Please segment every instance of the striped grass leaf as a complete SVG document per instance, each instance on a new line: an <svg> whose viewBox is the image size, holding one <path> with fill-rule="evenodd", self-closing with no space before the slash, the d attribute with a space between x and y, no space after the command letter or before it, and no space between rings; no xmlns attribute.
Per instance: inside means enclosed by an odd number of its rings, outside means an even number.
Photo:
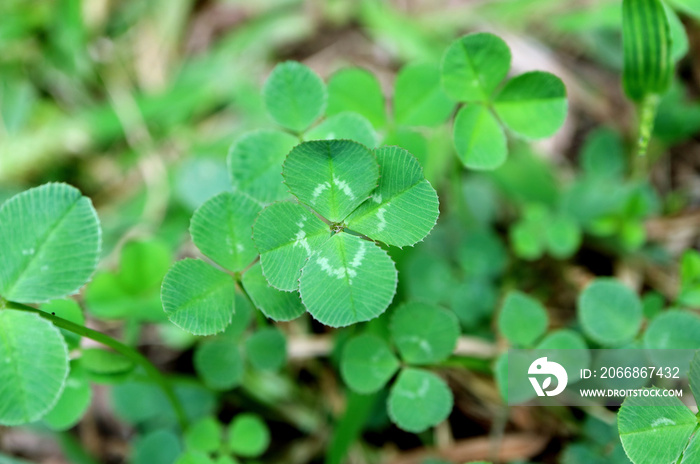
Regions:
<svg viewBox="0 0 700 464"><path fill-rule="evenodd" d="M624 56L623 87L628 97L635 102L641 102L647 96L651 94L662 94L669 88L672 77L672 66L671 37L669 23L662 2L658 0L623 0L623 42Z"/></svg>

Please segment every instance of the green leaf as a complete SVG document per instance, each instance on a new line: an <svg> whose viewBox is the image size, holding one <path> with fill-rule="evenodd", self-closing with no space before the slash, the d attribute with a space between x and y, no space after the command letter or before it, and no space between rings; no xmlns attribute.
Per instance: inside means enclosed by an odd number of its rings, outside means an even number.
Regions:
<svg viewBox="0 0 700 464"><path fill-rule="evenodd" d="M175 186L174 190L175 196L188 209L193 211L208 199L217 194L231 189L231 184L224 160L207 156L199 156L186 159L178 168L175 178Z"/></svg>
<svg viewBox="0 0 700 464"><path fill-rule="evenodd" d="M540 302L529 296L519 291L510 291L506 297L499 315L498 322L499 330L512 344L524 347L529 347L544 334L548 325L548 316L545 308Z"/></svg>
<svg viewBox="0 0 700 464"><path fill-rule="evenodd" d="M570 329L560 329L551 332L545 336L541 342L536 347L537 350L556 350L550 353L549 360L557 362L566 367L569 374L569 382L572 383L580 379L580 375L581 369L589 368L590 364L590 356L587 345L582 336Z"/></svg>
<svg viewBox="0 0 700 464"><path fill-rule="evenodd" d="M162 304L160 298L160 283L149 291L145 291L138 294L134 294L125 289L120 277L122 273L104 272L98 272L88 286L85 293L85 300L86 306L90 313L102 319L127 319L149 321L162 321L167 319L162 310Z"/></svg>
<svg viewBox="0 0 700 464"><path fill-rule="evenodd" d="M319 219L313 213L303 206L295 203L286 202L272 204L264 209L257 218L253 228L253 238L260 255L262 272L270 285L279 290L286 291L292 291L297 289L301 270L310 255L328 239L330 235L329 226Z"/></svg>
<svg viewBox="0 0 700 464"><path fill-rule="evenodd" d="M580 156L580 163L586 176L601 177L607 179L622 179L627 169L626 160L626 155L622 139L618 132L609 128L601 128L593 130L586 138Z"/></svg>
<svg viewBox="0 0 700 464"><path fill-rule="evenodd" d="M460 109L455 119L453 129L453 139L456 151L465 167L480 170L494 170L505 162L507 155L507 143L504 131L488 107L478 104L467 104Z"/></svg>
<svg viewBox="0 0 700 464"><path fill-rule="evenodd" d="M494 90L506 76L510 68L511 56L510 49L502 39L490 33L478 33L465 36L452 43L445 53L442 62L442 83L447 95L458 101L473 101L488 102Z"/></svg>
<svg viewBox="0 0 700 464"><path fill-rule="evenodd" d="M585 288L579 296L577 307L578 317L584 331L592 339L606 346L619 346L631 341L639 331L643 317L642 305L636 293L621 283L612 279L598 278Z"/></svg>
<svg viewBox="0 0 700 464"><path fill-rule="evenodd" d="M684 286L688 285L689 286L695 284L700 284L700 253L692 248L684 252L681 258L680 269L681 284Z"/></svg>
<svg viewBox="0 0 700 464"><path fill-rule="evenodd" d="M428 141L425 135L419 129L400 126L395 128L387 133L382 143L385 146L391 146L393 145L401 147L407 150L416 157L424 168L429 164L429 152Z"/></svg>
<svg viewBox="0 0 700 464"><path fill-rule="evenodd" d="M225 330L221 337L230 340L239 340L240 336L245 332L252 318L254 309L245 296L237 292L235 296L235 311L233 314L231 323Z"/></svg>
<svg viewBox="0 0 700 464"><path fill-rule="evenodd" d="M651 291L643 295L642 301L642 305L644 317L648 319L652 319L661 313L664 309L665 304L665 300L664 296L659 293L655 291Z"/></svg>
<svg viewBox="0 0 700 464"><path fill-rule="evenodd" d="M190 425L185 432L184 437L185 444L187 449L207 453L215 452L221 447L223 434L223 426L215 417L207 416Z"/></svg>
<svg viewBox="0 0 700 464"><path fill-rule="evenodd" d="M118 353L97 348L82 349L81 364L86 370L93 373L111 375L124 373L130 371L134 368L133 362L129 359Z"/></svg>
<svg viewBox="0 0 700 464"><path fill-rule="evenodd" d="M190 231L194 243L202 253L224 268L236 272L244 269L256 258L258 254L252 239L252 226L257 216L262 209L258 203L246 195L236 192L225 192L211 198L196 210L191 220Z"/></svg>
<svg viewBox="0 0 700 464"><path fill-rule="evenodd" d="M267 317L276 321L289 321L295 319L305 313L305 309L297 292L284 292L276 289L269 284L262 273L261 263L257 263L243 274L242 281L243 286L255 305Z"/></svg>
<svg viewBox="0 0 700 464"><path fill-rule="evenodd" d="M696 399L696 404L700 402L700 350L696 352L691 361L689 374L689 378L690 384L693 394Z"/></svg>
<svg viewBox="0 0 700 464"><path fill-rule="evenodd" d="M214 268L203 261L187 258L175 263L164 278L161 293L163 308L171 322L183 329L195 335L210 335L222 331L230 324L235 307L235 289L233 278L227 274Z"/></svg>
<svg viewBox="0 0 700 464"><path fill-rule="evenodd" d="M53 430L66 430L71 428L79 422L90 405L92 395L92 391L84 373L77 363L73 362L70 368L70 373L66 381L65 387L57 403L42 420Z"/></svg>
<svg viewBox="0 0 700 464"><path fill-rule="evenodd" d="M133 425L142 425L146 428L152 428L158 426L177 427L178 423L173 410L162 389L145 377L142 381L131 380L117 384L111 387L111 402L118 417ZM217 407L217 399L213 392L203 386L195 380L190 378L178 378L170 377L169 381L173 386L176 395L184 407L187 417L192 421L205 416L214 414Z"/></svg>
<svg viewBox="0 0 700 464"><path fill-rule="evenodd" d="M53 300L40 306L41 310L47 313L52 314L79 325L85 325L85 318L81 309L77 302L71 299L64 299L60 300ZM61 332L67 344L69 351L78 347L81 339L80 335L74 333L64 329L59 329Z"/></svg>
<svg viewBox="0 0 700 464"><path fill-rule="evenodd" d="M97 266L101 247L101 232L97 215L89 199L81 195L80 191L66 184L50 183L23 192L7 200L0 208L0 296L16 302L33 303L59 298L76 293L87 282Z"/></svg>
<svg viewBox="0 0 700 464"><path fill-rule="evenodd" d="M439 203L437 194L428 181L424 178L422 168L416 159L409 152L398 147L383 147L375 151L381 173L378 186L370 198L357 208L346 220L348 228L390 245L399 246L411 246L426 237L435 225L439 212Z"/></svg>
<svg viewBox="0 0 700 464"><path fill-rule="evenodd" d="M568 105L566 97L566 89L562 81L552 74L540 71L533 71L518 76L510 80L494 99L494 108L499 118L509 129L525 138L532 139L546 138L554 134L563 124L566 118Z"/></svg>
<svg viewBox="0 0 700 464"><path fill-rule="evenodd" d="M671 59L673 63L676 63L682 59L689 51L689 40L683 23L676 13L670 8L667 2L662 3L669 25L669 30L671 46Z"/></svg>
<svg viewBox="0 0 700 464"><path fill-rule="evenodd" d="M677 351L665 352L661 350L695 350L700 349L700 318L693 312L674 310L665 312L654 318L648 325L644 334L644 344L648 351L650 357L658 367L662 367L671 365L688 366L692 358L692 354L687 354Z"/></svg>
<svg viewBox="0 0 700 464"><path fill-rule="evenodd" d="M516 256L525 260L535 260L541 258L545 250L545 241L546 235L543 235L543 223L533 220L529 217L519 221L512 226L509 231L509 237ZM534 208L528 208L529 211L541 211L541 215L537 212L537 216L550 220L545 208L532 209Z"/></svg>
<svg viewBox="0 0 700 464"><path fill-rule="evenodd" d="M229 431L229 447L232 453L238 456L245 457L257 457L264 453L268 447L270 442L270 433L268 428L264 421L256 414L238 414L232 422Z"/></svg>
<svg viewBox="0 0 700 464"><path fill-rule="evenodd" d="M574 219L567 215L560 214L553 217L546 229L546 241L549 252L552 256L558 259L565 259L570 257L579 249L582 239L582 235L581 230L578 224Z"/></svg>
<svg viewBox="0 0 700 464"><path fill-rule="evenodd" d="M451 355L456 345L460 331L459 322L456 316L451 312L430 304L417 302L408 302L396 309L391 320L390 331L394 342L403 360L408 363L414 365L437 364Z"/></svg>
<svg viewBox="0 0 700 464"><path fill-rule="evenodd" d="M361 394L373 393L383 388L399 368L398 360L384 340L373 334L362 334L349 340L343 349L340 365L341 374L345 383L352 390Z"/></svg>
<svg viewBox="0 0 700 464"><path fill-rule="evenodd" d="M247 133L240 137L232 146L228 156L228 169L234 189L247 194L261 203L269 203L285 199L289 197L288 191L284 184L281 176L282 164L286 156L298 142L298 138L284 132L275 130L261 130Z"/></svg>
<svg viewBox="0 0 700 464"><path fill-rule="evenodd" d="M303 268L299 287L302 300L309 313L320 322L331 327L340 327L372 319L383 313L391 302L396 291L397 273L393 262L386 252L375 244L346 233L337 233L323 244Z"/></svg>
<svg viewBox="0 0 700 464"><path fill-rule="evenodd" d="M299 133L304 131L317 119L322 115L325 109L327 100L326 88L321 78L305 65L291 60L280 64L275 67L266 82L263 89L263 98L268 112L276 123L292 131Z"/></svg>
<svg viewBox="0 0 700 464"><path fill-rule="evenodd" d="M691 439L689 445L684 451L682 460L679 464L692 464L700 462L700 435L696 432Z"/></svg>
<svg viewBox="0 0 700 464"><path fill-rule="evenodd" d="M144 240L129 240L123 247L121 251L119 279L121 286L126 290L134 294L160 287L161 282L172 262L172 254L167 245L156 239Z"/></svg>
<svg viewBox="0 0 700 464"><path fill-rule="evenodd" d="M433 127L444 123L451 114L455 104L445 93L441 85L441 76L439 67L428 63L415 63L403 67L396 77L393 105L395 119L397 124L412 126L424 126Z"/></svg>
<svg viewBox="0 0 700 464"><path fill-rule="evenodd" d="M526 376L509 376L509 372L519 370L524 372L532 361L527 351L503 351L497 358L493 366L494 376L499 393L504 402L511 404L523 403L537 396Z"/></svg>
<svg viewBox="0 0 700 464"><path fill-rule="evenodd" d="M430 372L420 369L406 368L401 371L397 380L391 389L388 401L388 412L390 419L400 428L411 433L418 433L438 424L447 418L452 410L453 402L452 392L441 378Z"/></svg>
<svg viewBox="0 0 700 464"><path fill-rule="evenodd" d="M662 94L670 87L673 69L671 58L672 54L670 29L662 3L658 0L623 0L623 42L624 54L623 87L628 97L634 101L639 102L648 94Z"/></svg>
<svg viewBox="0 0 700 464"><path fill-rule="evenodd" d="M695 250L686 250L681 257L680 273L681 281L681 287L677 299L680 304L691 308L700 307L700 254Z"/></svg>
<svg viewBox="0 0 700 464"><path fill-rule="evenodd" d="M358 113L350 112L342 112L328 118L318 125L307 132L304 136L304 140L308 141L317 140L346 139L360 143L370 148L375 148L378 142L378 137L371 123L364 117Z"/></svg>
<svg viewBox="0 0 700 464"><path fill-rule="evenodd" d="M482 327L485 322L490 320L496 306L496 302L498 298L496 285L487 278L477 278L465 279L461 284L457 285L450 301L450 307L460 321L461 325L466 329L465 332L471 332L478 328Z"/></svg>
<svg viewBox="0 0 700 464"><path fill-rule="evenodd" d="M179 439L174 433L164 429L160 429L149 433L135 442L133 453L131 460L131 464L174 464L178 457L182 451L182 447Z"/></svg>
<svg viewBox="0 0 700 464"><path fill-rule="evenodd" d="M54 407L62 392L69 371L67 347L61 333L48 321L35 314L5 309L0 311L0 387L0 425L12 426L32 422L38 420Z"/></svg>
<svg viewBox="0 0 700 464"><path fill-rule="evenodd" d="M214 464L239 464L240 462L232 457L233 456L224 455L220 455L214 462Z"/></svg>
<svg viewBox="0 0 700 464"><path fill-rule="evenodd" d="M161 283L172 262L172 254L168 246L158 240L148 240L128 241L121 250L120 269L116 272L106 271L98 272L86 289L85 300L88 310L99 318L110 319L121 319L125 318L141 321L161 322L167 319L163 311L160 296Z"/></svg>
<svg viewBox="0 0 700 464"><path fill-rule="evenodd" d="M700 19L700 0L669 0L668 4L670 4L676 9L696 19Z"/></svg>
<svg viewBox="0 0 700 464"><path fill-rule="evenodd" d="M360 114L366 118L377 128L382 128L386 123L385 106L384 97L379 82L371 72L360 68L347 68L334 73L328 81L328 100L327 115L331 116L346 111L351 111Z"/></svg>
<svg viewBox="0 0 700 464"><path fill-rule="evenodd" d="M247 357L252 366L260 370L278 370L285 365L287 359L286 340L282 332L278 329L274 327L266 327L258 330L249 337L245 342Z"/></svg>
<svg viewBox="0 0 700 464"><path fill-rule="evenodd" d="M370 194L377 186L379 175L379 167L375 158L371 151L362 145L348 140L306 141L292 149L283 166L283 177L292 194L331 222L341 222L359 205L368 198Z"/></svg>
<svg viewBox="0 0 700 464"><path fill-rule="evenodd" d="M179 456L175 464L214 464L214 461L206 454L202 452L189 450Z"/></svg>
<svg viewBox="0 0 700 464"><path fill-rule="evenodd" d="M224 391L231 389L240 384L244 371L244 364L239 349L238 344L232 341L224 339L211 339L203 342L196 347L194 355L194 366L198 375L203 381L206 386L214 390Z"/></svg>
<svg viewBox="0 0 700 464"><path fill-rule="evenodd" d="M623 447L630 459L636 464L646 464L675 463L686 446L690 437L697 425L697 418L678 398L661 396L655 397L640 396L638 397L628 397L624 402L618 413L618 427Z"/></svg>
<svg viewBox="0 0 700 464"><path fill-rule="evenodd" d="M491 229L484 228L471 231L467 231L463 232L463 236L457 252L457 257L460 265L466 276L474 278L488 278L500 276L504 271L508 263L508 254L498 235Z"/></svg>

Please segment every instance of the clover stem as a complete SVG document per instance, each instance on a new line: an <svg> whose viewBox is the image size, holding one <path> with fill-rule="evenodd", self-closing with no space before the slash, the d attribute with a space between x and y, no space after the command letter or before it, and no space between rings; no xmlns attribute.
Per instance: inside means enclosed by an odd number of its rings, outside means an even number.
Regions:
<svg viewBox="0 0 700 464"><path fill-rule="evenodd" d="M105 334L72 322L51 314L21 303L7 301L5 307L11 309L35 313L51 322L57 327L64 329L81 336L88 338L113 349L143 368L149 376L163 392L170 403L174 411L179 424L183 432L188 427L188 421L184 409L180 401L177 397L172 387L158 369L144 356L134 349L124 344Z"/></svg>

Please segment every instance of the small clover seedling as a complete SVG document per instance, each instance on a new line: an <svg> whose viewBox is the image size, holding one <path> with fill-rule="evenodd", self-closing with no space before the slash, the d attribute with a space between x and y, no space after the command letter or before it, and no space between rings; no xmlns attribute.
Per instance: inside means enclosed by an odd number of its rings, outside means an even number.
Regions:
<svg viewBox="0 0 700 464"><path fill-rule="evenodd" d="M274 327L268 327L260 328L251 334L245 333L252 317L252 309L243 297L237 295L236 310L233 316L233 322L222 334L202 340L195 349L194 358L194 366L198 375L209 388L219 391L227 390L237 387L243 379L247 364L258 370L279 370L286 361L286 339L280 330Z"/></svg>
<svg viewBox="0 0 700 464"><path fill-rule="evenodd" d="M514 251L518 257L527 260L539 259L546 251L555 258L562 259L570 257L578 250L582 240L580 227L575 220L565 213L551 213L545 206L538 204L527 204L524 209L523 217L510 228L509 232Z"/></svg>
<svg viewBox="0 0 700 464"><path fill-rule="evenodd" d="M436 364L446 359L453 351L459 335L459 324L457 318L450 312L428 304L414 302L405 304L397 308L391 320L390 331L392 340L404 362L410 366ZM453 400L450 389L440 377L426 370L412 367L403 367L390 390L387 404L389 416L402 429L413 432L420 432L443 421L449 415ZM365 333L350 339L345 346L341 358L341 374L346 384L355 392L365 394L376 392L383 388L400 368L399 360L385 340L373 334Z"/></svg>
<svg viewBox="0 0 700 464"><path fill-rule="evenodd" d="M185 434L185 452L177 459L176 464L214 464L235 463L239 462L236 458L252 458L257 457L264 453L270 444L270 432L264 421L258 415L245 413L237 415L226 430L223 424L213 417L205 417L194 423Z"/></svg>
<svg viewBox="0 0 700 464"><path fill-rule="evenodd" d="M522 137L529 139L538 139L551 136L563 125L567 112L566 89L561 80L552 74L539 71L529 72L512 78L497 92L498 87L508 74L511 58L510 50L503 40L489 33L478 33L464 36L453 43L445 52L442 62L442 84L447 94L463 104L454 121L453 131L455 147L462 162L467 168L487 170L495 169L505 162L507 155L507 141L503 126Z"/></svg>

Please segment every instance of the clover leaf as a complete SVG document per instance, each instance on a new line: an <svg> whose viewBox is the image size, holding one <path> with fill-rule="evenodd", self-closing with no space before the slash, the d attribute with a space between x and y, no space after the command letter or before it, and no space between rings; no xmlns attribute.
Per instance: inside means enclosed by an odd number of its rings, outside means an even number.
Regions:
<svg viewBox="0 0 700 464"><path fill-rule="evenodd" d="M362 334L349 340L343 349L340 368L344 382L354 391L363 394L373 393L383 388L399 368L399 362L389 346L382 338L372 334Z"/></svg>
<svg viewBox="0 0 700 464"><path fill-rule="evenodd" d="M67 347L62 335L54 325L35 314L7 309L0 311L0 359L3 364L0 374L0 424L9 426L36 421L51 410L59 399L69 372Z"/></svg>
<svg viewBox="0 0 700 464"><path fill-rule="evenodd" d="M397 246L412 245L426 236L434 226L438 215L438 200L435 192L423 176L421 166L409 152L395 147L383 147L372 151L359 143L348 140L321 140L301 143L290 152L283 166L284 182L300 203L282 202L269 205L260 213L253 226L253 239L260 254L262 273L271 286L284 291L298 290L306 310L319 321L330 326L338 327L372 319L382 313L392 300L396 290L397 274L393 261L374 240Z"/></svg>
<svg viewBox="0 0 700 464"><path fill-rule="evenodd" d="M392 387L388 399L388 413L393 422L404 430L415 433L420 432L445 420L452 409L453 403L452 393L444 381L433 373L421 369L407 368L401 371L397 380Z"/></svg>
<svg viewBox="0 0 700 464"><path fill-rule="evenodd" d="M638 332L642 323L643 313L641 302L635 292L619 282L612 279L598 278L583 290L578 299L578 315L584 332L595 341L608 346L620 346L632 340Z"/></svg>
<svg viewBox="0 0 700 464"><path fill-rule="evenodd" d="M89 279L96 268L101 246L101 231L96 213L89 199L85 197L75 188L65 184L49 183L23 192L7 200L0 209L0 296L8 300L25 303L35 303L63 297L77 292Z"/></svg>
<svg viewBox="0 0 700 464"><path fill-rule="evenodd" d="M392 338L404 361L413 365L434 364L441 362L449 356L455 348L460 331L458 318L451 312L429 304L417 302L411 302L403 305L397 309L393 315L390 326Z"/></svg>
<svg viewBox="0 0 700 464"><path fill-rule="evenodd" d="M642 396L630 397L625 400L618 414L618 426L622 443L625 451L631 460L636 464L652 464L677 462L687 445L689 439L698 425L697 418L677 397L657 396Z"/></svg>
<svg viewBox="0 0 700 464"><path fill-rule="evenodd" d="M324 83L312 70L298 62L292 61L287 61L276 66L267 80L263 89L263 96L266 108L273 119L280 125L290 130L298 133L304 131L318 118L322 115L327 103L327 91Z"/></svg>
<svg viewBox="0 0 700 464"><path fill-rule="evenodd" d="M464 104L458 113L453 126L453 141L460 159L465 166L472 169L494 170L505 162L507 155L507 144L503 127L526 139L538 139L551 136L563 125L567 112L566 89L561 80L550 73L539 71L529 72L512 78L496 93L509 71L511 59L510 49L502 39L490 33L478 33L465 36L452 43L443 56L441 72L443 88L448 95Z"/></svg>
<svg viewBox="0 0 700 464"><path fill-rule="evenodd" d="M500 332L512 343L519 346L529 346L542 336L546 329L548 324L548 316L546 310L540 302L529 296L519 291L510 291L505 299L501 311L498 318L498 324Z"/></svg>

